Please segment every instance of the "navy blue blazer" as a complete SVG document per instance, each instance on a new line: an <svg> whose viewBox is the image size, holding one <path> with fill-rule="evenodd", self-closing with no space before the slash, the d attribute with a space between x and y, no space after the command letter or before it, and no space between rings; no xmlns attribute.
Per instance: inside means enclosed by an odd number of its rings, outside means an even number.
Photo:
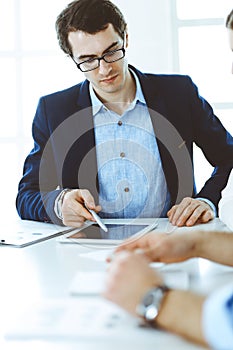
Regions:
<svg viewBox="0 0 233 350"><path fill-rule="evenodd" d="M179 202L186 196L201 197L209 199L217 207L221 194L221 190L225 187L231 169L233 165L233 139L214 114L210 105L199 95L196 87L188 76L144 74L130 66L138 76L151 117L157 141L163 168L171 198L171 206ZM25 160L23 176L19 184L16 206L21 218L62 224L54 212L54 200L63 188L86 188L91 191L98 202L98 181L92 111L89 93L89 81L85 81L65 90L40 98L33 124L34 148ZM196 193L193 168L193 143L201 148L206 158L214 168L213 173L199 193Z"/></svg>

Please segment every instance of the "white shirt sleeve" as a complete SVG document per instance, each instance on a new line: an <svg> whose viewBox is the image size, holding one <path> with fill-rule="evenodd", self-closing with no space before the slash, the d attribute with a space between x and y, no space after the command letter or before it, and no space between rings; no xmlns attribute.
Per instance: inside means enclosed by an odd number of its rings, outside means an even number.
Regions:
<svg viewBox="0 0 233 350"><path fill-rule="evenodd" d="M233 230L233 170L232 170L229 177L227 185L223 191L222 192L222 197L219 203L219 216L222 221L232 230Z"/></svg>
<svg viewBox="0 0 233 350"><path fill-rule="evenodd" d="M204 336L206 340L212 349L221 350L233 350L233 284L226 286L211 294L207 298L204 303L203 310L202 321Z"/></svg>

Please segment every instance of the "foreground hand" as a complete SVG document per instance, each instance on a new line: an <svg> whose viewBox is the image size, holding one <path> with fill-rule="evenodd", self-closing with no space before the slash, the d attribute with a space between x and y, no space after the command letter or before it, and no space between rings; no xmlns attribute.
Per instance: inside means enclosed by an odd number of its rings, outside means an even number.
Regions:
<svg viewBox="0 0 233 350"><path fill-rule="evenodd" d="M203 231L183 232L175 232L171 234L164 233L160 233L152 231L137 239L133 238L129 238L122 243L116 248L115 253L126 251L131 252L140 250L150 261L157 262L171 263L184 261L190 258L197 256L200 243L203 235ZM111 256L106 260L111 262Z"/></svg>
<svg viewBox="0 0 233 350"><path fill-rule="evenodd" d="M187 197L182 200L180 204L173 206L167 213L169 221L176 226L192 226L198 222L201 223L206 223L214 218L214 213L210 206L205 202L201 200L190 198L192 197Z"/></svg>
<svg viewBox="0 0 233 350"><path fill-rule="evenodd" d="M76 227L81 227L86 220L95 221L93 217L90 213L86 208L86 205L90 209L92 209L98 213L102 208L98 205L96 207L93 197L89 191L84 189L75 189L68 192L64 195L63 202L61 210L62 210L63 224L67 226Z"/></svg>
<svg viewBox="0 0 233 350"><path fill-rule="evenodd" d="M135 316L136 312L136 307L146 292L154 286L162 284L162 277L151 268L150 268L148 259L144 256L140 254L135 254L127 252L123 252L116 255L108 270L105 288L103 296L109 300L117 304Z"/></svg>

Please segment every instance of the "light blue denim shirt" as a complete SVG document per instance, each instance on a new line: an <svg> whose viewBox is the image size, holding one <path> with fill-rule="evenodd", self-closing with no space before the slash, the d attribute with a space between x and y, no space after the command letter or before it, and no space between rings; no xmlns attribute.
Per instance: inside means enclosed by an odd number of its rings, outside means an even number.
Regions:
<svg viewBox="0 0 233 350"><path fill-rule="evenodd" d="M233 284L231 283L212 293L207 298L204 304L203 308L202 323L204 335L206 340L212 349L221 350L233 350Z"/></svg>
<svg viewBox="0 0 233 350"><path fill-rule="evenodd" d="M135 73L133 73L136 83L136 94L134 100L122 116L106 108L98 98L90 84L90 93L92 105L94 122L99 186L99 204L103 207L100 216L107 218L125 218L148 217L165 217L170 204L170 198L162 166L159 152L150 116L146 104L139 81Z"/></svg>

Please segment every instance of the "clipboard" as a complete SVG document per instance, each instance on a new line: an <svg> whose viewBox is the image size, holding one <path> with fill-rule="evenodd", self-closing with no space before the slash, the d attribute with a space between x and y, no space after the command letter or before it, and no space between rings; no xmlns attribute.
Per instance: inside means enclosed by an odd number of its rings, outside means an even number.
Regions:
<svg viewBox="0 0 233 350"><path fill-rule="evenodd" d="M57 236L71 232L75 229L74 228L55 225L53 224L32 221L26 220L21 220L17 222L7 226L1 228L0 237L0 247L12 247L19 248L28 246L33 244L38 243Z"/></svg>

